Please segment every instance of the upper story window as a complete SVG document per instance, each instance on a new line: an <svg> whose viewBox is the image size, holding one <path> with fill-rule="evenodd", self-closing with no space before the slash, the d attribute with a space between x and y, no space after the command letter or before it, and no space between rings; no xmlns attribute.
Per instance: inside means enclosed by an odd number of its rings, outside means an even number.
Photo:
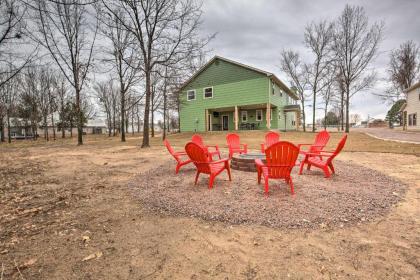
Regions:
<svg viewBox="0 0 420 280"><path fill-rule="evenodd" d="M247 122L248 120L247 111L241 111L241 121L243 122Z"/></svg>
<svg viewBox="0 0 420 280"><path fill-rule="evenodd" d="M187 99L188 101L195 100L196 98L196 91L194 90L188 90L187 93Z"/></svg>
<svg viewBox="0 0 420 280"><path fill-rule="evenodd" d="M256 121L262 121L263 117L263 115L262 110L256 110Z"/></svg>
<svg viewBox="0 0 420 280"><path fill-rule="evenodd" d="M211 98L213 98L213 87L206 87L208 88L204 88L204 99Z"/></svg>

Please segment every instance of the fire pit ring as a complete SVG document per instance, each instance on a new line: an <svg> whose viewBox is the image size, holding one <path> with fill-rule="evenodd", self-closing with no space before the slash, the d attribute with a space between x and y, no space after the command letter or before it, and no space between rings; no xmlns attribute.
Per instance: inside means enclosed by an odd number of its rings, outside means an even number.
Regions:
<svg viewBox="0 0 420 280"><path fill-rule="evenodd" d="M231 168L237 170L248 172L256 172L255 159L262 159L264 163L265 161L265 154L258 152L250 152L252 153L242 154L236 154L232 156L231 163Z"/></svg>

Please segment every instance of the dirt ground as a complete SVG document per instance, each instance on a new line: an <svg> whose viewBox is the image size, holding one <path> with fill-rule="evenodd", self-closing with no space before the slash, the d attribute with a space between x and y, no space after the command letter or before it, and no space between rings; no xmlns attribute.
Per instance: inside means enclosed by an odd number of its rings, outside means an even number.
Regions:
<svg viewBox="0 0 420 280"><path fill-rule="evenodd" d="M211 222L189 217L175 217L148 211L134 194L129 183L133 178L171 159L158 139L154 139L150 149L140 149L138 137L129 138L126 143L120 143L115 139L88 137L85 146L76 147L73 140L57 141L46 144L27 142L0 146L0 279L288 279L418 279L420 271L420 229L419 225L420 163L420 146L377 140L362 134L350 134L347 146L339 159L348 163L366 166L405 182L409 186L405 194L387 215L370 222L348 227L327 227L309 231L296 229L276 229L253 225L230 225L219 222ZM312 141L314 134L286 133L282 137L297 143ZM253 132L240 135L253 148L257 149L263 133ZM179 150L190 134L172 135L170 139ZM222 145L225 141L222 134L206 135L209 143ZM340 135L332 136L331 142L336 143Z"/></svg>

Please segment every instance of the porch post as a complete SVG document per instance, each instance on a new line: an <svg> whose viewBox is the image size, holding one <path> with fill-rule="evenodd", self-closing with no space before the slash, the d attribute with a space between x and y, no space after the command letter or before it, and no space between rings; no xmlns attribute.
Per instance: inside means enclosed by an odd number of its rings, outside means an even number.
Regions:
<svg viewBox="0 0 420 280"><path fill-rule="evenodd" d="M209 130L208 127L209 129L208 120L208 109L205 109L205 131L209 131Z"/></svg>
<svg viewBox="0 0 420 280"><path fill-rule="evenodd" d="M238 130L238 119L239 121L238 114L238 106L235 106L234 117L235 126L235 130Z"/></svg>
<svg viewBox="0 0 420 280"><path fill-rule="evenodd" d="M271 108L270 103L267 103L266 118L266 125L269 130L271 127Z"/></svg>

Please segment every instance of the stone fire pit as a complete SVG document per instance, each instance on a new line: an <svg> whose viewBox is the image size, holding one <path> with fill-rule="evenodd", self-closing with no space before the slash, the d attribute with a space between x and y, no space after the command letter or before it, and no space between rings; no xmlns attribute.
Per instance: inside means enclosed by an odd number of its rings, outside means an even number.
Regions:
<svg viewBox="0 0 420 280"><path fill-rule="evenodd" d="M236 154L232 157L231 162L231 168L237 170L249 172L256 172L255 159L263 159L263 163L265 160L265 154L258 152L250 152L252 153L242 154Z"/></svg>

